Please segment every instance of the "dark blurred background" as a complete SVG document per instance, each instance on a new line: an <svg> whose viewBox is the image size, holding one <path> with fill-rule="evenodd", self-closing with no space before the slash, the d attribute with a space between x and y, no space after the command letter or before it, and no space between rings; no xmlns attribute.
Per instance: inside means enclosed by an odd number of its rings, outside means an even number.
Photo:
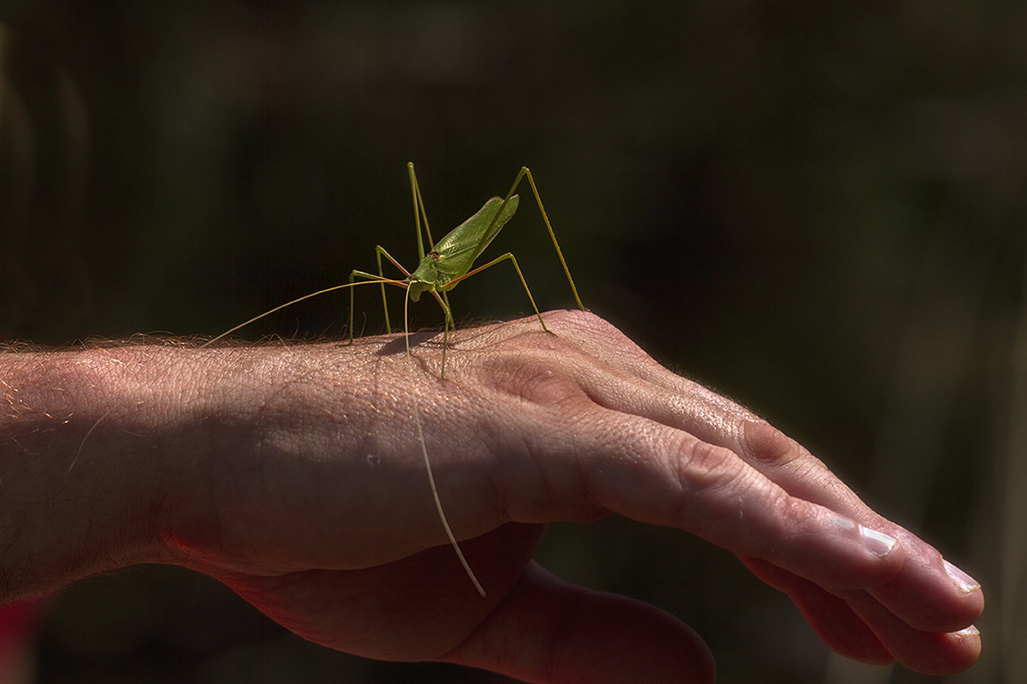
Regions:
<svg viewBox="0 0 1027 684"><path fill-rule="evenodd" d="M139 332L212 335L290 298L344 281L352 268L373 270L376 243L409 265L417 259L405 163L413 160L437 237L508 188L521 164L531 166L584 301L664 363L745 403L811 448L879 510L919 532L985 584L984 657L952 682L1027 682L1025 602L1027 331L1021 295L1027 244L1027 5L1015 2L802 2L719 0L629 2L398 2L182 0L170 3L3 0L0 4L0 336L49 344ZM39 682L502 682L501 678L456 667L384 664L331 652L289 635L212 580L169 568L139 568L79 584L52 604L39 653ZM690 622L711 644L724 683L937 681L896 668L865 668L828 654L787 599L750 577L731 555L679 533L612 519L591 525L553 526L538 558L567 579L649 600ZM535 207L525 203L489 253L514 250L543 310L574 304ZM531 312L511 269L502 266L465 283L451 298L460 322L513 317ZM345 294L311 301L241 331L243 337L345 335ZM384 328L373 290L358 295L358 329L368 333ZM441 315L428 299L417 325L439 325Z"/></svg>

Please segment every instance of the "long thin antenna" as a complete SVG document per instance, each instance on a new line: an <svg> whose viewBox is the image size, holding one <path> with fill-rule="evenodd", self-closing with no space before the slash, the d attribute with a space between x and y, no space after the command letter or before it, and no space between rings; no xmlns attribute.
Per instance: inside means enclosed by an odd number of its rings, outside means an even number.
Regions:
<svg viewBox="0 0 1027 684"><path fill-rule="evenodd" d="M302 296L280 305L233 327L201 345L201 349L211 345L240 329L247 326L256 321L300 302L328 293L357 285L378 283L387 284L393 284L407 287L407 282L398 280L381 278L381 279L354 282L330 287Z"/></svg>
<svg viewBox="0 0 1027 684"><path fill-rule="evenodd" d="M409 285L404 302L404 336L412 396L414 404L414 413L418 436L434 502L441 522L448 538L461 564L480 595L486 598L486 593L466 559L451 529L443 509L434 478L427 450L420 418L420 410L414 378L414 365L410 351L408 315L409 293Z"/></svg>

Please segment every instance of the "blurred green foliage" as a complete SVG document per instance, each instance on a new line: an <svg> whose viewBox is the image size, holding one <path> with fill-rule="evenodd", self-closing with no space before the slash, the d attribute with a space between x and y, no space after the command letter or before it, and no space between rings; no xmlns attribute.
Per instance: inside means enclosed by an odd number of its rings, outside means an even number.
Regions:
<svg viewBox="0 0 1027 684"><path fill-rule="evenodd" d="M812 449L880 509L920 532L985 581L997 577L999 461L1010 422L1007 400L1025 251L1027 108L1027 5L1010 1L869 3L748 1L502 3L189 0L172 3L5 0L0 18L0 335L46 343L145 332L212 335L287 299L345 280L350 269L373 267L375 243L409 264L416 255L405 163L416 162L429 215L440 234L507 189L520 165L531 165L586 305L618 325L659 360L752 406ZM501 681L454 668L379 665L302 644L205 579L161 570L86 582L58 603L43 651L42 682ZM787 600L751 579L730 556L679 533L610 520L587 526L555 526L539 558L569 579L647 599L685 618L710 641L725 682L816 682L836 676L822 647ZM537 213L525 206L494 248L515 252L543 309L574 305ZM500 267L462 285L451 297L458 319L506 318L530 311L513 274ZM339 297L315 301L253 326L245 335L342 335L346 303ZM985 635L986 661L956 681L1002 681L1002 651ZM373 296L366 296L362 331L377 332L383 324ZM429 301L417 323L442 323ZM921 681L899 668L890 681Z"/></svg>

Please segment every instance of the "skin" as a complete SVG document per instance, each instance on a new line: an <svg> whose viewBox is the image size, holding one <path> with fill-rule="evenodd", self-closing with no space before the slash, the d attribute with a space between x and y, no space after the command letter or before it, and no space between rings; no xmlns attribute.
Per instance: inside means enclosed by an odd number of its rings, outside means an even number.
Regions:
<svg viewBox="0 0 1027 684"><path fill-rule="evenodd" d="M691 532L734 552L760 578L788 593L826 644L844 655L871 663L900 662L919 672L948 675L970 667L980 652L980 636L971 626L983 609L982 589L916 536L873 512L807 450L742 407L659 366L611 325L587 312L547 312L551 335L540 331L535 317L460 331L451 336L446 383L438 379L441 348L432 335L413 335L413 373L400 336L365 338L351 346L334 344L196 349L175 345L112 346L77 352L13 353L0 356L0 549L0 601L51 592L89 574L142 562L175 563L216 577L278 622L318 644L370 657L401 660L445 660L493 670L530 682L713 682L715 666L702 639L681 621L645 603L566 584L530 560L547 521L590 521L611 513ZM434 512L412 416L411 381L418 396L426 443L450 523L489 596L479 598L448 544Z"/></svg>

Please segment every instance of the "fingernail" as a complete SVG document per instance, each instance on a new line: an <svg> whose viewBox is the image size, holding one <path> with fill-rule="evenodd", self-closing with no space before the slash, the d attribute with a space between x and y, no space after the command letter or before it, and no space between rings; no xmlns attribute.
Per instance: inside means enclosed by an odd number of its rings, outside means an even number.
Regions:
<svg viewBox="0 0 1027 684"><path fill-rule="evenodd" d="M880 558L887 556L894 547L897 542L895 538L865 527L860 526L860 531L864 542L868 549Z"/></svg>
<svg viewBox="0 0 1027 684"><path fill-rule="evenodd" d="M964 638L972 636L980 636L980 631L973 625L966 627L951 634L959 638Z"/></svg>
<svg viewBox="0 0 1027 684"><path fill-rule="evenodd" d="M858 529L860 535L866 548L880 558L887 556L896 545L897 539L858 524L850 519L838 515L834 515L833 522L838 528L846 530Z"/></svg>
<svg viewBox="0 0 1027 684"><path fill-rule="evenodd" d="M943 561L946 571L952 580L963 593L970 593L980 588L980 583L975 580L966 573L956 566L947 561Z"/></svg>

